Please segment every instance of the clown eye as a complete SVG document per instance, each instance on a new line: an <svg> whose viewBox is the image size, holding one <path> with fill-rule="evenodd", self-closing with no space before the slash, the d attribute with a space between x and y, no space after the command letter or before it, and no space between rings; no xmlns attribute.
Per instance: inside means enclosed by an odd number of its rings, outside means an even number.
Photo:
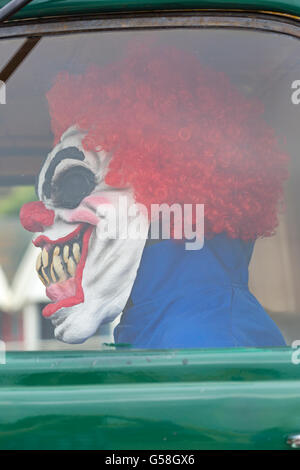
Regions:
<svg viewBox="0 0 300 470"><path fill-rule="evenodd" d="M71 209L73 209L79 205L82 200L92 192L95 187L95 178L93 172L86 168L81 166L77 166L63 172L56 180L53 184L51 193L53 201L56 206Z"/></svg>

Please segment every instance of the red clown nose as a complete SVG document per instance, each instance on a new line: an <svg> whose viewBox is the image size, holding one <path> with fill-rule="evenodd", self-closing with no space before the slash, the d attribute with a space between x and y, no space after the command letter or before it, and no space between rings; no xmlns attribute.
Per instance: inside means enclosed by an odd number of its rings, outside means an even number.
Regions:
<svg viewBox="0 0 300 470"><path fill-rule="evenodd" d="M43 232L45 227L53 225L55 215L53 210L50 210L45 207L44 203L40 201L30 202L23 205L20 211L20 219L21 223L25 229L31 232Z"/></svg>

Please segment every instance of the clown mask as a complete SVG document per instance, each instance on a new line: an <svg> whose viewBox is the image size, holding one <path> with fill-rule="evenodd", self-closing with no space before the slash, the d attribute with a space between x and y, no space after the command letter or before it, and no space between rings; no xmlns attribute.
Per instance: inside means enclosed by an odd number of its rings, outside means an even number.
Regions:
<svg viewBox="0 0 300 470"><path fill-rule="evenodd" d="M101 324L112 320L123 312L115 337L116 342L128 343L137 347L202 347L212 337L211 345L232 345L235 339L229 329L222 328L218 318L212 320L212 310L225 321L231 311L225 307L221 316L220 305L232 305L231 287L224 297L215 290L216 286L231 285L236 265L244 267L242 274L236 278L235 285L248 276L248 263L236 263L238 254L249 262L254 241L260 237L273 234L278 222L277 213L283 194L283 184L288 175L287 166L288 156L282 152L274 132L264 120L264 109L257 102L242 95L225 74L201 64L198 57L172 47L131 50L123 59L102 67L91 64L82 75L73 75L65 71L59 73L47 95L52 131L57 144L46 160L39 175L37 191L40 201L26 204L20 213L24 228L37 233L33 243L42 250L37 262L38 273L52 302L44 308L43 315L52 319L56 338L69 343L80 343L95 333ZM175 219L170 240L146 241L149 226L161 221L152 214L153 204L171 207L176 203L182 210L188 205L205 204L205 248L192 251L187 250L181 240L174 241L176 228L183 225ZM116 209L116 233L103 238L110 218L108 208ZM242 304L236 304L236 317L246 309L257 327L253 309ZM192 228L198 224L193 211L186 220ZM227 278L217 276L230 264L229 259L233 262ZM201 297L202 287L212 284L211 294ZM142 227L140 237L132 236L131 228ZM228 331L224 340L218 342L219 331ZM247 344L263 344L255 336ZM124 198L130 210L122 209ZM249 300L249 292L245 289L245 303ZM131 211L132 204L136 204L138 211ZM246 246L247 257L240 246ZM125 225L129 236L124 236Z"/></svg>
<svg viewBox="0 0 300 470"><path fill-rule="evenodd" d="M102 149L93 152L84 150L82 144L85 134L72 125L62 136L60 141L47 157L40 172L37 183L37 191L40 201L25 204L21 210L20 217L23 225L28 231L37 232L33 244L41 249L36 265L38 275L46 287L47 296L53 301L42 310L44 317L50 318L55 328L55 338L68 343L81 343L94 334L101 324L111 321L121 313L129 297L137 272L146 240L149 225L147 217L138 211L134 215L120 214L119 200L128 201L128 207L134 203L132 188L115 189L104 182L111 156ZM138 237L121 236L122 226L125 222L129 232L138 219L142 235ZM111 212L106 209L115 209L116 225L115 236L107 236L108 214Z"/></svg>

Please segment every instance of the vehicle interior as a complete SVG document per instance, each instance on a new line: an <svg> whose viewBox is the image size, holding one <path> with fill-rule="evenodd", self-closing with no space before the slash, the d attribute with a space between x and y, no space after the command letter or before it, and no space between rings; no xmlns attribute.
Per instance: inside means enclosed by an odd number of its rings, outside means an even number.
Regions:
<svg viewBox="0 0 300 470"><path fill-rule="evenodd" d="M264 119L274 130L283 151L289 155L289 178L284 187L284 204L279 210L279 223L274 236L257 239L249 268L249 282L250 290L279 328L288 346L300 337L300 293L298 287L300 272L300 242L299 180L300 176L299 149L299 129L300 105L292 103L292 83L300 77L299 39L288 34L243 28L215 27L207 28L145 29L122 31L80 31L57 34L29 37L8 37L0 39L0 79L5 82L6 104L0 104L0 264L0 336L5 340L8 350L103 349L113 342L113 330L119 320L100 326L96 333L83 344L68 344L57 341L54 337L52 324L41 315L41 310L48 302L44 289L35 272L35 261L38 250L31 245L32 234L24 230L19 221L19 211L23 203L36 200L35 185L36 178L47 155L53 147L53 137L46 95L59 72L66 71L73 74L84 73L89 65L105 66L121 60L135 44L171 46L194 54L203 65L225 74L239 91L249 99L257 99L264 107Z"/></svg>

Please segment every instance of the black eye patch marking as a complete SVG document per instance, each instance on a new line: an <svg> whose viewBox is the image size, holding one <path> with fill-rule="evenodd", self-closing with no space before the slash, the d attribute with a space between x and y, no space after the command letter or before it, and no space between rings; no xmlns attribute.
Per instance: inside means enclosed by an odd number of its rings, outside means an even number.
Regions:
<svg viewBox="0 0 300 470"><path fill-rule="evenodd" d="M83 161L85 157L83 152L76 147L67 147L56 153L55 157L52 160L46 172L42 190L44 194L47 198L51 198L51 181L57 166L62 160L67 159L73 159Z"/></svg>
<svg viewBox="0 0 300 470"><path fill-rule="evenodd" d="M52 186L51 196L55 206L71 209L76 208L84 198L90 194L96 186L95 177L92 171L82 166L77 165L61 173L55 181Z"/></svg>

